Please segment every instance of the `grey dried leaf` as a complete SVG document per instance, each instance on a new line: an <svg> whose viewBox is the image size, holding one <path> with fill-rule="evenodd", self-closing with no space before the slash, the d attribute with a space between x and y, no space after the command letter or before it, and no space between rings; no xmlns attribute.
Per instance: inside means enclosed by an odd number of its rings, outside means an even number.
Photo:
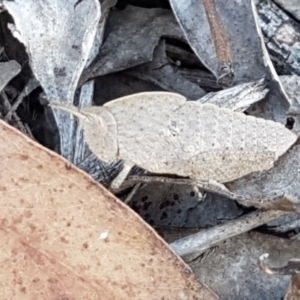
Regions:
<svg viewBox="0 0 300 300"><path fill-rule="evenodd" d="M300 4L298 0L274 0L274 2L284 9L284 10L288 12L295 18L299 21L300 21Z"/></svg>
<svg viewBox="0 0 300 300"><path fill-rule="evenodd" d="M287 123L286 114L289 109L290 105L289 99L280 81L278 76L275 78L268 84L269 92L263 100L255 103L246 111L249 114L259 118L263 118L268 120L272 120L280 123L284 125Z"/></svg>
<svg viewBox="0 0 300 300"><path fill-rule="evenodd" d="M265 97L268 92L268 88L267 87L264 79L253 82L242 84L216 92L212 92L204 96L198 100L201 104L208 103L213 104L219 107L227 108L236 111L242 112L246 110L251 105L261 100Z"/></svg>
<svg viewBox="0 0 300 300"><path fill-rule="evenodd" d="M182 1L171 0L170 2L174 13L182 28L190 45L203 64L209 68L213 73L217 77L229 75L234 71L235 79L235 84L243 83L271 76L272 71L267 57L268 55L264 50L262 41L258 33L259 30L255 16L253 1L238 1L234 0L226 1L205 0L197 1L192 0Z"/></svg>
<svg viewBox="0 0 300 300"><path fill-rule="evenodd" d="M178 93L186 97L191 100L195 100L201 97L207 93L197 85L188 80L176 72L168 60L166 54L165 40L161 40L155 49L153 55L153 59L152 61L130 69L126 71L126 74L143 80L149 82L153 83L161 88L166 91Z"/></svg>
<svg viewBox="0 0 300 300"><path fill-rule="evenodd" d="M72 163L89 173L92 177L106 186L108 186L112 180L118 173L121 170L122 164L118 162L110 163L108 164L100 160L89 150L84 138L83 131L78 122L74 122L73 115L65 114L56 114L61 117L57 121L58 127L60 131L61 139L67 141L66 147L61 147L61 155L70 158ZM103 42L104 31L110 11L110 7L115 5L116 0L107 0L101 3L101 17L97 27L96 36L85 68L88 67L98 54ZM91 80L82 85L78 101L78 105L80 108L84 107L88 107L92 105L94 96L94 80ZM63 137L65 132L70 132L70 135L68 134ZM67 129L67 128L71 128L71 132Z"/></svg>
<svg viewBox="0 0 300 300"><path fill-rule="evenodd" d="M222 224L229 220L235 219L243 213L243 209L236 202L221 196L207 193L205 196L199 194L193 186L189 185L178 185L170 183L149 183L141 186L131 200L130 205L142 218L153 226L157 227L192 228L205 228L217 225Z"/></svg>
<svg viewBox="0 0 300 300"><path fill-rule="evenodd" d="M290 281L291 276L267 276L261 272L257 265L257 258L263 253L268 252L279 265L293 258L299 256L299 250L300 242L272 236L255 232L251 232L237 236L218 244L219 248L216 253L200 263L196 261L189 264L196 275L199 279L220 295L222 295L222 299L241 299L245 300L262 299L283 299Z"/></svg>
<svg viewBox="0 0 300 300"><path fill-rule="evenodd" d="M137 93L145 92L162 91L164 90L154 84L126 74L126 71L122 71L116 73L100 76L95 78L95 87L94 102L96 106L103 105L109 101ZM116 90L116 86L118 87Z"/></svg>
<svg viewBox="0 0 300 300"><path fill-rule="evenodd" d="M0 93L4 88L7 84L8 84L10 80L20 73L21 69L21 66L16 61L12 60L11 61L5 62L0 63Z"/></svg>
<svg viewBox="0 0 300 300"><path fill-rule="evenodd" d="M59 99L65 103L72 103L77 84L83 69L87 61L95 36L96 30L100 17L100 5L98 0L90 0L80 1L76 6L77 0L46 0L39 2L32 0L19 0L9 1L5 0L4 5L14 19L16 30L11 27L13 35L17 38L24 44L28 53L31 67L34 74L41 84L49 100L50 99Z"/></svg>
<svg viewBox="0 0 300 300"><path fill-rule="evenodd" d="M232 193L232 198L237 199L246 205L254 205L260 207L289 210L294 210L297 205L299 205L300 193L299 185L300 181L299 175L300 173L300 145L295 145L287 152L275 162L274 166L272 169L261 172L255 172L225 185Z"/></svg>
<svg viewBox="0 0 300 300"><path fill-rule="evenodd" d="M121 98L107 103L102 107L85 108L80 111L73 107L66 107L57 103L55 107L78 116L84 129L86 141L93 152L100 158L106 161L111 161L119 158L123 160L128 173L132 165L136 165L154 173L166 173L189 177L196 180L208 181L212 179L221 182L228 182L255 171L260 171L271 168L273 164L296 140L296 136L281 124L256 118L209 104L203 104L193 101L188 101L181 95L164 92L155 92L137 94Z"/></svg>
<svg viewBox="0 0 300 300"><path fill-rule="evenodd" d="M101 49L101 55L83 74L81 80L82 83L91 78L123 70L151 61L153 57L153 52L161 36L169 36L184 40L184 36L173 15L169 10L156 8L154 9L148 9L131 6L127 6L125 10L120 11L116 10L110 14L106 29L107 37Z"/></svg>

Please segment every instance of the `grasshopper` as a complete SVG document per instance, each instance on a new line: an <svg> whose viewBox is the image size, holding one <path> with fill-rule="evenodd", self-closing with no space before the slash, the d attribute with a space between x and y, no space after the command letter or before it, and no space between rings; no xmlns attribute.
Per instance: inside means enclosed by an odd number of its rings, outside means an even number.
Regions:
<svg viewBox="0 0 300 300"><path fill-rule="evenodd" d="M85 139L90 149L102 160L107 162L121 159L124 163L124 168L112 183L111 187L116 190L126 178L132 167L136 165L150 172L160 174L174 174L184 177L188 177L196 182L201 181L207 182L211 180L221 183L229 182L253 172L270 169L275 161L295 143L297 136L279 123L250 116L224 108L220 108L212 104L202 104L196 101L189 101L184 97L178 94L166 92L148 92L135 94L111 101L102 106L95 106L79 110L74 106L65 106L59 103L49 103L53 108L65 111L78 117L84 131Z"/></svg>

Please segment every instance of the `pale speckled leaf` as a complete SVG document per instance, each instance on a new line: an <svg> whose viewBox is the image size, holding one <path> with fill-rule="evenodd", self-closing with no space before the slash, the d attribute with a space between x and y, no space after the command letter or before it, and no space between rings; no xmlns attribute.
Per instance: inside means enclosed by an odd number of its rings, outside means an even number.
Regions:
<svg viewBox="0 0 300 300"><path fill-rule="evenodd" d="M14 19L16 30L10 26L15 37L19 39L25 46L29 56L30 65L35 76L40 82L46 94L49 99L59 100L68 103L72 103L76 87L82 71L88 59L90 51L92 47L97 27L100 17L100 5L98 0L87 0L78 2L77 0L45 0L41 1L29 0L19 0L9 1L5 0L4 5Z"/></svg>
<svg viewBox="0 0 300 300"><path fill-rule="evenodd" d="M0 120L0 163L1 177L0 184L1 198L0 261L1 265L0 284L0 298L10 300L103 300L137 300L150 299L183 300L195 299L215 300L219 299L213 292L195 278L191 271L155 232L152 228L144 223L141 218L89 176L58 155L46 149L7 124Z"/></svg>
<svg viewBox="0 0 300 300"><path fill-rule="evenodd" d="M115 158L121 159L129 165L136 165L154 173L169 173L189 177L193 179L207 181L211 179L221 182L228 182L252 172L271 168L273 164L296 140L296 136L281 124L249 116L210 104L203 104L193 101L188 101L180 95L164 92L153 92L151 93L141 93L125 97L106 103L103 108L95 107L79 111L73 108L67 108L58 104L56 107L70 112L78 116L86 133L86 141L93 152L98 152L99 144L95 146L95 136L102 140L101 131L111 142L110 148L118 142L118 150ZM101 113L106 108L115 118L117 129L117 136L111 133ZM113 159L114 154L110 149L105 157ZM95 124L104 126L103 131L95 130ZM100 151L106 151L103 147Z"/></svg>

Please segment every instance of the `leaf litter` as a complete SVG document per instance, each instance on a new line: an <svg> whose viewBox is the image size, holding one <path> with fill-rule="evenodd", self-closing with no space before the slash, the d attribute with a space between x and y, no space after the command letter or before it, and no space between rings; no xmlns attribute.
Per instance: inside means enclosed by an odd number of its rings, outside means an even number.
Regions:
<svg viewBox="0 0 300 300"><path fill-rule="evenodd" d="M112 190L160 232L172 229L178 233L186 227L197 233L187 238L194 242L186 244L180 237L170 245L185 245L189 257L184 257L201 281L205 283L223 299L235 297L245 299L262 298L283 298L290 278L280 284L271 276L263 285L257 260L263 253L279 251L278 259L290 255L284 262L297 260L297 254L292 251L291 238L299 232L297 164L299 145L295 142L299 133L298 76L298 36L300 31L297 19L298 4L291 1L228 1L224 3L212 0L177 2L125 1L46 1L43 6L28 1L5 1L1 2L0 33L1 64L5 63L8 69L0 69L2 82L0 98L1 117L30 137L59 153L105 186L120 187ZM218 247L231 239L235 239L229 256L223 255L224 263L215 268L224 278L200 276L206 272L213 274L210 259L218 259ZM249 261L249 255L239 251L239 245L244 243L245 232L264 225L264 246L259 241L262 234L252 232L251 243L247 246L252 255L251 264L239 269L243 261ZM247 267L256 271L255 276L247 274ZM240 261L227 267L225 263L236 259ZM198 241L205 241L207 236L206 246L202 249ZM202 266L198 269L192 267L200 260ZM291 282L291 290L296 285L294 275ZM102 233L109 237L110 231L104 228ZM177 92L169 100L167 92ZM278 241L278 251L270 246ZM269 232L282 237L270 237ZM101 211L109 216L111 211ZM292 241L297 249L297 239ZM134 185L134 192L127 198Z"/></svg>

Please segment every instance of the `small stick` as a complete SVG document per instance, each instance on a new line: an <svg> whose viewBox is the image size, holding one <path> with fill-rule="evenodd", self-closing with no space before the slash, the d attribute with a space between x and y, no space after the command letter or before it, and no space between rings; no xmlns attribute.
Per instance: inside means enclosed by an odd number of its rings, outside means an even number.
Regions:
<svg viewBox="0 0 300 300"><path fill-rule="evenodd" d="M124 201L125 204L128 204L136 193L138 189L139 189L142 184L143 183L137 183L130 192L129 194Z"/></svg>
<svg viewBox="0 0 300 300"><path fill-rule="evenodd" d="M203 3L208 21L211 30L212 36L220 66L219 67L219 77L217 81L221 86L228 86L232 85L234 80L233 61L232 52L230 44L227 35L216 8L215 0L203 0Z"/></svg>
<svg viewBox="0 0 300 300"><path fill-rule="evenodd" d="M138 182L147 183L152 183L156 182L161 183L166 183L180 185L190 185L201 189L207 192L210 192L219 194L227 197L232 199L236 199L237 197L227 189L224 185L213 180L211 180L207 182L195 180L187 178L174 178L159 176L136 175L133 175L128 177L128 181L129 181L133 183L140 183Z"/></svg>
<svg viewBox="0 0 300 300"><path fill-rule="evenodd" d="M29 127L22 123L22 122L16 113L14 112L12 115L13 118L16 123L16 124L20 131L27 135L34 140L36 140L35 139L32 134L29 128ZM3 100L3 105L5 110L8 111L10 108L11 110L11 105L6 94L3 89L3 91L0 94L0 95Z"/></svg>
<svg viewBox="0 0 300 300"><path fill-rule="evenodd" d="M135 164L127 163L129 162L124 162L123 168L119 174L118 174L116 178L115 177L111 184L111 188L112 190L116 190L119 189L122 184L123 183L130 172L134 165Z"/></svg>
<svg viewBox="0 0 300 300"><path fill-rule="evenodd" d="M171 243L170 246L178 255L183 256L202 252L224 240L249 231L255 228L271 221L287 215L289 213L285 211L274 211L276 210L264 211L260 210L255 212L250 213L235 220L227 222L226 224L218 226L205 230L199 232L183 238L177 240Z"/></svg>
<svg viewBox="0 0 300 300"><path fill-rule="evenodd" d="M5 117L5 120L8 121L10 120L13 114L17 109L22 102L24 98L25 97L30 94L30 93L40 85L38 81L33 77L34 78L29 79L28 83L27 83L22 91L19 95L18 97L9 110Z"/></svg>

